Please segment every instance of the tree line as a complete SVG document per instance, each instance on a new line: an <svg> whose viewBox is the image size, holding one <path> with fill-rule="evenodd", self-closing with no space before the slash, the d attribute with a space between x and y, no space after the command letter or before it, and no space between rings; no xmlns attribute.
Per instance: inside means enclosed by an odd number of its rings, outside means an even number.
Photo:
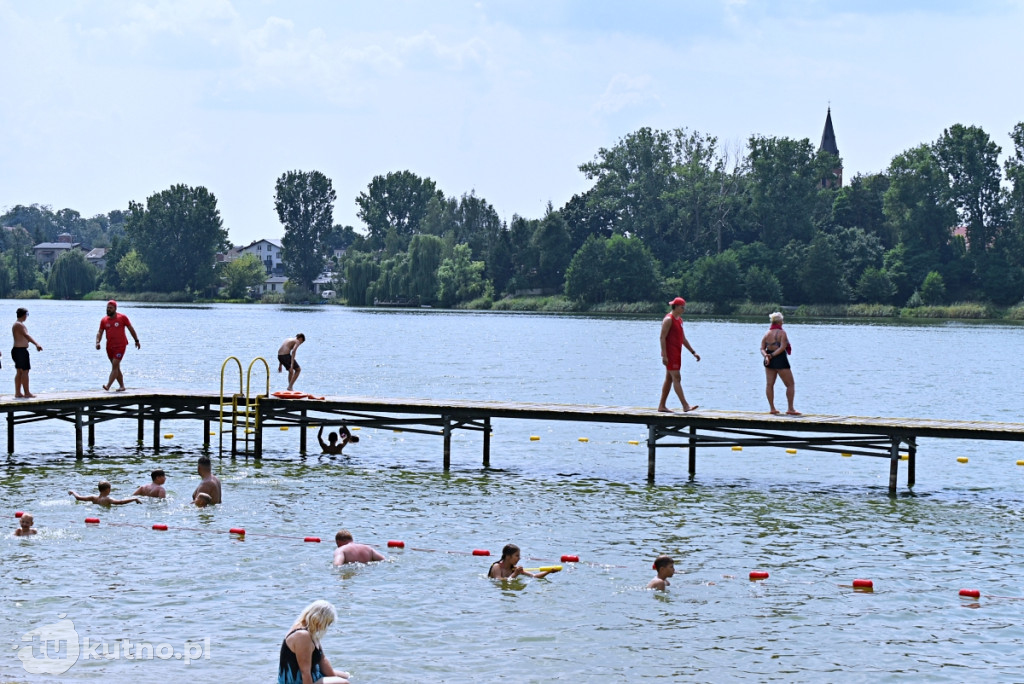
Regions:
<svg viewBox="0 0 1024 684"><path fill-rule="evenodd" d="M501 219L493 206L474 192L449 197L430 179L404 170L375 177L355 199L362 230L332 222L336 195L331 180L319 171L288 171L275 181L275 208L283 227L282 254L292 296L308 298L314 280L327 270L336 274L336 288L352 306L407 299L434 306L480 305L505 296L558 293L583 306L603 302L659 301L679 293L725 310L740 301L792 304L873 303L911 305L970 300L1010 306L1024 299L1024 122L1010 132L1013 148L1001 166L1001 148L979 127L956 124L937 139L897 154L883 172L856 176L842 188L836 181L841 160L803 140L752 135L743 150L730 150L713 136L684 129L634 131L578 167L592 185L557 209L550 202L543 217ZM4 253L0 263L0 290L59 287L52 274L34 273L24 245L70 231L83 244L110 245L107 267L97 283L111 290L185 291L205 296L242 294L263 276L252 259L217 267L213 255L229 246L212 192L179 184L118 212L85 220L72 211L19 206L0 217Z"/></svg>

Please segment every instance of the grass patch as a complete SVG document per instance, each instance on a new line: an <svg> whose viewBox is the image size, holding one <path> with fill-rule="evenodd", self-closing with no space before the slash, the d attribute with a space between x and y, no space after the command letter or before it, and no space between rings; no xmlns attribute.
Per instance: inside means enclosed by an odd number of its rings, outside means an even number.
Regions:
<svg viewBox="0 0 1024 684"><path fill-rule="evenodd" d="M900 317L907 318L979 320L996 318L995 312L990 305L971 302L962 302L944 306L927 306L903 308L900 313Z"/></svg>

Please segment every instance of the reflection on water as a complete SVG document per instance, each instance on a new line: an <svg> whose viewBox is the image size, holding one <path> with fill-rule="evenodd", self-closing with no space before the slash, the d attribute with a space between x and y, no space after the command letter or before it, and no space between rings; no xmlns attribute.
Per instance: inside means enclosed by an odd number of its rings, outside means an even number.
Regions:
<svg viewBox="0 0 1024 684"><path fill-rule="evenodd" d="M441 472L441 440L428 436L365 429L343 458L298 455L295 431L267 435L265 460L216 459L225 504L201 511L189 506L201 433L194 423L164 428L177 436L160 456L136 449L134 423L99 425L95 454L76 462L71 428L43 423L18 427L18 452L0 463L0 507L10 522L0 546L0 629L16 647L26 631L66 613L81 637L175 643L210 638L211 658L187 665L173 660L148 662L146 676L170 682L237 678L240 664L257 679L272 679L281 638L303 606L319 597L334 602L341 617L323 644L332 661L360 682L652 679L707 681L1021 680L1018 572L1024 492L1020 444L921 441L915 495L887 496L888 464L882 459L759 449L701 452L696 481L688 481L685 452L660 451L657 483L647 485L643 427L495 421L490 468L482 468L480 435L455 433L452 472ZM270 355L285 336L305 331L302 381L310 392L653 405L660 382L656 320L491 315L217 306L126 310L143 339L143 351L130 350L125 370L131 386L216 388L223 357ZM1021 351L1018 327L790 324L800 408L815 412L1018 420L1024 413L1015 377L1001 369ZM764 410L763 374L756 356L762 325L692 320L686 330L704 360L683 370L687 394L714 408ZM33 388L92 387L107 363L89 350L101 308L42 301L33 309L33 332L47 351L33 357ZM574 553L584 561L542 580L488 581L489 559L469 555L477 547L497 552L508 542L519 544L531 567ZM112 481L115 493L132 492L157 467L167 470L169 499L107 509L72 501L67 489L92 491L100 478ZM388 554L389 561L356 568L332 567L333 535L341 526ZM79 660L59 681L135 682L142 666L126 660ZM668 593L646 591L654 556L672 554L678 569ZM41 534L31 539L13 538L14 510L32 511ZM0 661L2 679L33 681L10 650ZM936 363L951 348L971 350L954 364ZM855 577L875 581L871 595L848 588ZM964 586L983 591L977 602L958 598ZM771 572L766 581L748 581L752 568ZM406 549L386 549L387 539L405 540ZM244 526L244 541L226 532Z"/></svg>

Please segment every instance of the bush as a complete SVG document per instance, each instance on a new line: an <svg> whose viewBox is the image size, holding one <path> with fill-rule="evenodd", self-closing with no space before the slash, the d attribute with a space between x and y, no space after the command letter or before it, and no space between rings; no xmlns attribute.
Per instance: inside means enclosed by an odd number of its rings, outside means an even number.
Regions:
<svg viewBox="0 0 1024 684"><path fill-rule="evenodd" d="M27 289L25 290L21 290L15 291L12 295L12 299L39 299L41 296L40 290L36 289Z"/></svg>
<svg viewBox="0 0 1024 684"><path fill-rule="evenodd" d="M932 306L942 305L945 301L946 295L946 288L941 274L935 271L931 271L926 276L921 286L920 295L925 305Z"/></svg>
<svg viewBox="0 0 1024 684"><path fill-rule="evenodd" d="M765 317L774 312L779 311L781 307L778 303L747 302L737 305L733 313L738 316ZM689 303L687 308L689 309Z"/></svg>
<svg viewBox="0 0 1024 684"><path fill-rule="evenodd" d="M870 318L883 318L898 317L900 313L900 309L896 306L881 304L854 304L847 307L847 314L849 317Z"/></svg>

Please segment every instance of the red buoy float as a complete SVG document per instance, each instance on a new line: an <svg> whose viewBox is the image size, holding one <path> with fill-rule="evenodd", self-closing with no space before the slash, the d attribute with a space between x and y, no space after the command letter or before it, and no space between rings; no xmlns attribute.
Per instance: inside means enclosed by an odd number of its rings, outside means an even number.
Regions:
<svg viewBox="0 0 1024 684"><path fill-rule="evenodd" d="M23 512L21 511L16 511L14 515L15 518L20 518L23 516Z"/></svg>
<svg viewBox="0 0 1024 684"><path fill-rule="evenodd" d="M481 549L475 549L472 551L472 555L477 556L491 556L489 550Z"/></svg>
<svg viewBox="0 0 1024 684"><path fill-rule="evenodd" d="M869 579L854 579L852 585L856 589L873 589L873 581Z"/></svg>
<svg viewBox="0 0 1024 684"><path fill-rule="evenodd" d="M386 543L388 548L404 548L405 546L404 541L396 540L390 540Z"/></svg>
<svg viewBox="0 0 1024 684"><path fill-rule="evenodd" d="M157 523L159 524L154 524L152 527L153 530L159 530L164 531L168 530L168 526L165 524L161 524Z"/></svg>
<svg viewBox="0 0 1024 684"><path fill-rule="evenodd" d="M769 573L765 571L750 571L749 576L750 580L761 580L769 578Z"/></svg>
<svg viewBox="0 0 1024 684"><path fill-rule="evenodd" d="M579 557L576 555L562 555L560 560L564 563L573 562L571 563L579 562Z"/></svg>
<svg viewBox="0 0 1024 684"><path fill-rule="evenodd" d="M85 521L86 524L98 524L100 523L100 519L98 518L86 518Z"/></svg>
<svg viewBox="0 0 1024 684"><path fill-rule="evenodd" d="M308 536L304 538L304 542L319 543L322 541L319 537Z"/></svg>
<svg viewBox="0 0 1024 684"><path fill-rule="evenodd" d="M976 589L962 589L958 592L961 597L965 597L977 599L980 598L980 590Z"/></svg>
<svg viewBox="0 0 1024 684"><path fill-rule="evenodd" d="M245 529L243 528L230 528L229 533L232 534L244 536L245 534Z"/></svg>

